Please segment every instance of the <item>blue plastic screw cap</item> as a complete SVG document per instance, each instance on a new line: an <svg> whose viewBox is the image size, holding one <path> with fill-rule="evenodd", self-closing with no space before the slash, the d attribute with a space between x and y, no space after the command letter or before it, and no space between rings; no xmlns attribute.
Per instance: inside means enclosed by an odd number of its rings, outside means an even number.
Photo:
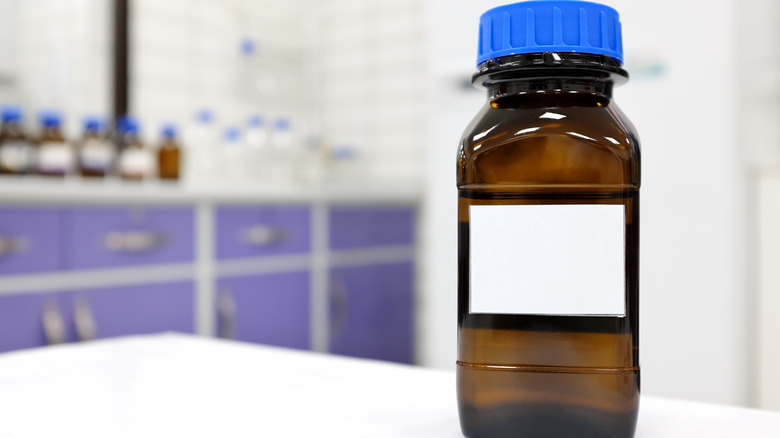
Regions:
<svg viewBox="0 0 780 438"><path fill-rule="evenodd" d="M161 134L163 138L170 139L175 138L177 134L177 129L176 125L170 123L162 125Z"/></svg>
<svg viewBox="0 0 780 438"><path fill-rule="evenodd" d="M288 118L282 117L277 119L276 120L274 124L274 129L277 131L289 131L290 129L290 121Z"/></svg>
<svg viewBox="0 0 780 438"><path fill-rule="evenodd" d="M201 109L203 110L199 110L196 114L196 119L199 123L206 124L213 122L214 118L213 114L210 110L206 109Z"/></svg>
<svg viewBox="0 0 780 438"><path fill-rule="evenodd" d="M597 3L577 0L533 0L497 7L489 10L481 15L477 62L478 66L489 60L511 55L548 52L568 52L585 53L610 56L622 64L623 60L622 33L618 12L611 7Z"/></svg>
<svg viewBox="0 0 780 438"><path fill-rule="evenodd" d="M86 116L84 119L84 129L87 131L101 131L105 126L105 118L98 116Z"/></svg>
<svg viewBox="0 0 780 438"><path fill-rule="evenodd" d="M53 110L43 110L39 112L39 118L40 122L44 127L51 128L57 128L60 126L62 118L61 114L57 111Z"/></svg>
<svg viewBox="0 0 780 438"><path fill-rule="evenodd" d="M227 127L223 132L223 138L225 142L229 143L233 143L237 142L240 138L240 130L236 127Z"/></svg>
<svg viewBox="0 0 780 438"><path fill-rule="evenodd" d="M0 110L0 116L3 122L17 122L21 121L23 114L22 108L20 106L12 105L4 105Z"/></svg>
<svg viewBox="0 0 780 438"><path fill-rule="evenodd" d="M139 121L135 118L130 116L125 115L120 117L117 122L117 130L123 135L131 134L136 135L140 132L140 125Z"/></svg>
<svg viewBox="0 0 780 438"><path fill-rule="evenodd" d="M259 128L263 127L264 123L264 119L260 116L258 115L254 115L249 118L248 123L249 126L255 128Z"/></svg>

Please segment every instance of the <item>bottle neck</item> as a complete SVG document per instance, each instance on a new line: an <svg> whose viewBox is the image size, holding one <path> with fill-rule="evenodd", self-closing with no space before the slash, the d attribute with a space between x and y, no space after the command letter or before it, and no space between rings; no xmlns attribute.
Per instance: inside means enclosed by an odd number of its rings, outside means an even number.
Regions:
<svg viewBox="0 0 780 438"><path fill-rule="evenodd" d="M607 56L578 53L563 53L545 52L509 56L487 61L480 65L473 77L473 82L488 89L488 98L493 100L509 96L520 96L531 98L535 96L540 99L554 99L558 96L567 96L566 101L577 100L578 96L586 98L607 101L611 99L614 85L626 82L628 78L627 72L623 70L619 62Z"/></svg>
<svg viewBox="0 0 780 438"><path fill-rule="evenodd" d="M516 96L523 96L532 99L557 100L559 96L568 100L575 100L580 97L589 100L596 99L602 101L610 101L614 85L613 81L590 78L553 77L545 78L523 78L493 83L487 86L488 97L491 101L505 97Z"/></svg>

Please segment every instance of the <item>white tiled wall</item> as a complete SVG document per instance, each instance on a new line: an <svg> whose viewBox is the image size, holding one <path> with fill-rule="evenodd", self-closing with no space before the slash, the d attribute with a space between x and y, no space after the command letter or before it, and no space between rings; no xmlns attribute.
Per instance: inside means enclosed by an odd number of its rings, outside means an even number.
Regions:
<svg viewBox="0 0 780 438"><path fill-rule="evenodd" d="M219 125L243 126L250 113L258 113L269 119L283 116L292 118L293 127L306 136L316 136L332 146L351 148L374 176L418 176L421 172L420 148L424 145L426 107L423 17L422 4L412 0L376 1L345 0L322 2L311 0L296 0L283 2L236 0L209 0L177 1L133 0L131 13L132 33L131 112L141 117L147 126L147 138L156 135L157 126L164 121L188 122L199 108L210 108L215 112ZM240 40L250 38L257 42L257 54L249 59L240 53Z"/></svg>
<svg viewBox="0 0 780 438"><path fill-rule="evenodd" d="M109 28L110 4L109 0L0 0L0 36L4 42L0 51L0 77L8 79L12 85L5 87L0 86L0 103L22 105L27 113L27 125L34 130L37 126L35 114L39 109L56 109L64 112L66 133L74 136L80 131L82 118L87 114L108 115L110 104L111 71L109 54L111 41Z"/></svg>
<svg viewBox="0 0 780 438"><path fill-rule="evenodd" d="M315 42L317 64L316 68L319 73L318 125L326 137L332 141L355 147L362 159L369 163L375 175L393 177L421 175L427 122L426 43L424 2L409 0L378 0L369 2L358 0L342 0L325 2L311 2L316 5L315 13L320 17L319 37Z"/></svg>
<svg viewBox="0 0 780 438"><path fill-rule="evenodd" d="M200 109L212 109L219 126L245 127L249 115L259 114L267 120L289 117L301 140L315 136L323 144L354 150L355 159L373 176L416 178L422 174L421 150L425 146L427 106L424 2L409 0L341 0L324 2L315 0L130 0L130 113L140 119L146 143L157 143L161 125L169 121L187 127ZM87 114L110 116L112 83L112 0L0 0L0 38L11 43L0 45L0 103L19 103L29 112L45 108L61 109L66 115L66 133L74 139L80 134L82 117ZM241 53L241 42L247 38L255 43L255 53L249 57ZM35 118L27 117L32 129Z"/></svg>
<svg viewBox="0 0 780 438"><path fill-rule="evenodd" d="M135 0L130 3L131 89L130 112L140 118L146 127L144 131L147 138L156 138L159 125L164 122L189 123L199 109L210 109L215 115L220 126L244 126L250 115L258 114L270 119L281 116L293 118L293 124L304 119L304 91L302 87L301 24L297 23L301 8L301 0L290 0L283 2L236 0L173 0L169 1ZM252 40L257 48L253 55L242 55L241 42L246 39Z"/></svg>

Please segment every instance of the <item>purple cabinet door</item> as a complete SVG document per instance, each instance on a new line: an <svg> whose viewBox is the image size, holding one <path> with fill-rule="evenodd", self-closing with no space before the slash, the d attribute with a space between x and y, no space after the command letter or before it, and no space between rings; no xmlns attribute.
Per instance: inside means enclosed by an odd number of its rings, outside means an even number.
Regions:
<svg viewBox="0 0 780 438"><path fill-rule="evenodd" d="M331 269L330 304L331 330L330 350L334 353L360 357L407 363L413 363L413 267L411 263L395 263L379 265L347 267Z"/></svg>
<svg viewBox="0 0 780 438"><path fill-rule="evenodd" d="M74 338L79 339L79 333L85 333L84 326L79 327L79 317L90 319L92 327L87 324L86 331L92 330L95 338L106 338L127 335L156 333L170 331L189 333L194 332L194 286L191 281L116 287L68 292L64 301L63 307L72 325L68 331L75 334Z"/></svg>
<svg viewBox="0 0 780 438"><path fill-rule="evenodd" d="M43 326L43 320L44 308L47 304L56 309L59 303L57 295L47 294L33 294L29 295L0 296L0 352L41 346L46 344L46 338Z"/></svg>
<svg viewBox="0 0 780 438"><path fill-rule="evenodd" d="M217 229L217 258L222 259L300 253L307 253L310 248L310 212L308 207L219 207L216 217Z"/></svg>
<svg viewBox="0 0 780 438"><path fill-rule="evenodd" d="M81 208L62 212L67 252L64 262L67 269L83 269L184 262L191 262L194 258L194 214L191 208Z"/></svg>
<svg viewBox="0 0 780 438"><path fill-rule="evenodd" d="M15 274L48 271L57 271L60 267L60 216L58 211L54 209L22 208L1 208L0 213L0 274Z"/></svg>
<svg viewBox="0 0 780 438"><path fill-rule="evenodd" d="M224 278L218 280L217 295L218 321L220 336L250 342L301 349L310 349L310 277L308 272L291 272L274 274Z"/></svg>
<svg viewBox="0 0 780 438"><path fill-rule="evenodd" d="M414 241L414 210L410 207L394 207L390 206L372 207L345 207L333 207L329 213L329 226L330 248L338 250L377 246L396 245L411 245Z"/></svg>

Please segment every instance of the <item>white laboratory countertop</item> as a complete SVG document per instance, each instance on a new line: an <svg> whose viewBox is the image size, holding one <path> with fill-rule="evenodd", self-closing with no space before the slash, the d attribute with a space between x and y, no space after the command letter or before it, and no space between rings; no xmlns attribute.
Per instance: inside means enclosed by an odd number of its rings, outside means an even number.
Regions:
<svg viewBox="0 0 780 438"><path fill-rule="evenodd" d="M296 351L176 334L124 338L0 354L0 438L72 437L87 438L124 437L351 437L460 438L453 372ZM637 438L739 437L774 438L780 437L780 413L642 396Z"/></svg>
<svg viewBox="0 0 780 438"><path fill-rule="evenodd" d="M300 182L272 183L261 182L229 183L202 185L190 185L183 183L153 180L136 182L114 178L102 179L87 179L78 177L54 178L27 176L0 176L0 204L120 204L193 204L198 202L251 204L266 203L311 203L315 202L369 204L413 203L418 201L422 192L422 183L418 180L392 180L370 179L355 181Z"/></svg>

